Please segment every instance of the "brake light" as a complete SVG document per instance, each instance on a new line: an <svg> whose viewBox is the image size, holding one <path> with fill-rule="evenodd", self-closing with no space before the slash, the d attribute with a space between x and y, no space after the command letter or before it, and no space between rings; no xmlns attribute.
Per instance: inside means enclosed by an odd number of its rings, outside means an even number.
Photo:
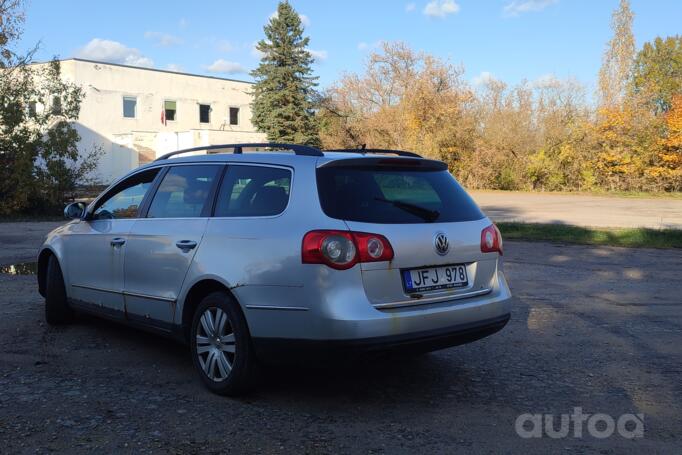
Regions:
<svg viewBox="0 0 682 455"><path fill-rule="evenodd" d="M501 255L503 255L503 243L501 234L499 230L496 225L492 224L491 225L483 229L481 233L481 242L480 244L481 252L497 252Z"/></svg>
<svg viewBox="0 0 682 455"><path fill-rule="evenodd" d="M302 263L322 263L336 269L343 270L353 267L357 262L357 249L349 231L318 230L309 232L304 236L302 246Z"/></svg>
<svg viewBox="0 0 682 455"><path fill-rule="evenodd" d="M360 232L351 232L359 252L359 262L374 262L389 261L393 259L394 253L390 243L383 235Z"/></svg>
<svg viewBox="0 0 682 455"><path fill-rule="evenodd" d="M369 233L333 230L317 230L308 232L304 237L302 244L302 262L312 264L325 264L337 270L349 269L358 263L388 261L394 258L394 252L388 240L382 235Z"/></svg>

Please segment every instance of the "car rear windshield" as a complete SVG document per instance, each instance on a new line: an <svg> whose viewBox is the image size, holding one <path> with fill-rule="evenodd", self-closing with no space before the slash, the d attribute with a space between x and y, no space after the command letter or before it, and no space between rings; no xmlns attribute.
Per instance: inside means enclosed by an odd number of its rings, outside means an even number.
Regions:
<svg viewBox="0 0 682 455"><path fill-rule="evenodd" d="M470 197L447 170L437 170L431 167L416 167L383 165L379 166L344 166L335 164L321 167L317 170L317 182L322 209L329 217L350 221L387 224L405 224L435 222L455 222L472 221L482 219L484 215Z"/></svg>

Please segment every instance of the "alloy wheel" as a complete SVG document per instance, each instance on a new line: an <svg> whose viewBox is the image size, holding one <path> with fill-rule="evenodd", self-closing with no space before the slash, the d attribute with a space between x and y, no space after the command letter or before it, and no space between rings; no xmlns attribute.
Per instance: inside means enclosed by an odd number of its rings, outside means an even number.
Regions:
<svg viewBox="0 0 682 455"><path fill-rule="evenodd" d="M232 325L226 312L216 307L209 307L204 311L199 320L200 324L196 331L196 351L200 365L207 377L213 381L218 382L224 381L230 375L236 354L236 340Z"/></svg>

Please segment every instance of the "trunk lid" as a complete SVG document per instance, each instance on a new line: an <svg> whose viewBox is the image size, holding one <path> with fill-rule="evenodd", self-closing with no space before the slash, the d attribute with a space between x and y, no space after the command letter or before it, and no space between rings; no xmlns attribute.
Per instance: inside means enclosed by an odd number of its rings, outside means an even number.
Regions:
<svg viewBox="0 0 682 455"><path fill-rule="evenodd" d="M484 294L490 291L497 267L498 253L481 253L481 231L491 224L464 190L449 173L443 162L416 158L364 157L330 161L318 168L317 181L322 209L329 217L344 220L351 231L380 234L386 237L394 250L394 260L387 262L361 263L363 283L368 298L378 309L435 302ZM425 277L442 277L448 272L463 273L457 264L466 269L466 280L455 287L441 287L441 280L436 289L408 287ZM437 251L438 242L442 243L446 240L449 247L446 251ZM411 269L429 269L413 273Z"/></svg>
<svg viewBox="0 0 682 455"><path fill-rule="evenodd" d="M351 231L368 232L384 235L391 244L394 251L394 259L389 262L361 263L363 285L367 296L371 303L380 308L421 304L485 294L490 291L497 266L497 253L482 253L480 249L481 231L491 223L485 218L480 220L467 222L411 224L405 225L346 222ZM465 265L467 282L465 286L423 291L406 291L404 272L413 269L436 269L440 266ZM434 240L438 234L444 234L448 240L449 246L448 252L442 255L437 252Z"/></svg>

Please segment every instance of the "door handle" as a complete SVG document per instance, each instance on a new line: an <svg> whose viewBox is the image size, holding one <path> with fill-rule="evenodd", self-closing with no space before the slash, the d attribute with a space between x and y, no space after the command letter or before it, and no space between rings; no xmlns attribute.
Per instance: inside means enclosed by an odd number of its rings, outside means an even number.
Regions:
<svg viewBox="0 0 682 455"><path fill-rule="evenodd" d="M187 252L192 249L193 249L197 246L197 242L196 241L188 240L181 240L176 242L176 246L182 250L183 252Z"/></svg>
<svg viewBox="0 0 682 455"><path fill-rule="evenodd" d="M125 239L120 237L116 237L111 240L110 243L111 246L114 247L122 246L126 241Z"/></svg>

